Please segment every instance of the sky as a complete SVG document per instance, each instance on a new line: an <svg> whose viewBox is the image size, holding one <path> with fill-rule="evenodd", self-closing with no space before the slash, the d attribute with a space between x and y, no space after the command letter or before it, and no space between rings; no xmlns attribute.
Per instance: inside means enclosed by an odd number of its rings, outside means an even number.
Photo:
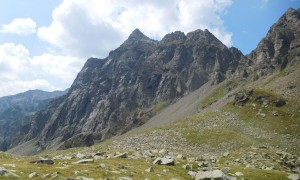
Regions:
<svg viewBox="0 0 300 180"><path fill-rule="evenodd" d="M153 39L160 40L168 33L179 30L186 33L199 29L207 29L211 32L228 47L235 46L245 54L249 54L266 34L269 29L289 7L300 8L300 0L129 0L125 1L117 0L9 0L0 0L0 96L11 95L33 89L39 89L48 91L61 90L69 88L86 61L90 57L106 58L110 51L118 47L130 34L135 28L139 28L144 34Z"/></svg>

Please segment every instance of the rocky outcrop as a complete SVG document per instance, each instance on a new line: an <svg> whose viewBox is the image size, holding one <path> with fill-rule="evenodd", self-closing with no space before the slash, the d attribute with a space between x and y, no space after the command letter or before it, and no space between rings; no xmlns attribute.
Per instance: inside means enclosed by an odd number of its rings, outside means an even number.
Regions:
<svg viewBox="0 0 300 180"><path fill-rule="evenodd" d="M256 64L254 71L257 71L258 76L267 75L273 73L274 71L284 69L287 65L291 66L300 60L300 28L299 30L300 22L300 10L290 8L270 29L267 34L266 37L261 40L257 47L248 57L251 60Z"/></svg>

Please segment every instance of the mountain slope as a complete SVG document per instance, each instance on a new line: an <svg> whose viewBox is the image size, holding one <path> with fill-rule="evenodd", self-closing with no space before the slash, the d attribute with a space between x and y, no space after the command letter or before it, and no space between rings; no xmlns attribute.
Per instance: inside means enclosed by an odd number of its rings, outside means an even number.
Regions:
<svg viewBox="0 0 300 180"><path fill-rule="evenodd" d="M47 92L39 90L32 90L22 93L10 96L2 97L0 99L0 150L5 150L9 147L11 137L15 135L19 130L22 124L26 124L25 122L29 120L29 116L34 114L34 113L43 109L46 107L51 99L64 95L68 91L61 91Z"/></svg>
<svg viewBox="0 0 300 180"><path fill-rule="evenodd" d="M207 30L197 30L186 35L181 32L175 32L167 35L159 42L150 39L144 35L139 30L135 30L123 44L118 48L110 53L108 57L104 59L99 59L93 58L89 59L75 80L68 95L56 101L51 103L47 109L38 113L34 118L29 131L23 141L27 141L37 137L41 147L46 148L50 141L57 145L64 141L69 140L68 147L72 146L74 137L83 141L83 145L93 144L93 140L102 140L115 135L126 132L134 127L139 126L156 113L154 107L163 104L169 104L174 102L185 95L197 89L210 80L214 84L221 82L234 73L240 61L244 57L239 51L234 48L228 48L224 45Z"/></svg>
<svg viewBox="0 0 300 180"><path fill-rule="evenodd" d="M208 31L197 30L186 35L181 32L175 32L167 35L160 41L155 41L148 38L137 29L129 37L120 47L110 53L108 57L104 59L91 58L86 63L71 87L70 91L67 95L52 102L47 109L38 113L33 117L30 129L22 133L26 134L20 143L34 139L39 147L43 149L52 148L66 148L85 145L92 145L94 141L103 140L115 135L121 134L135 127L140 126L166 106L175 102L179 99L198 89L205 84L214 85L226 80L232 79L227 88L225 94L234 88L236 84L250 82L246 79L256 80L262 76L277 72L290 64L298 62L299 53L297 24L299 20L299 10L289 9L269 31L266 38L261 41L257 49L246 57L236 48L228 48L224 45ZM195 113L197 108L193 105L187 108L179 117ZM280 57L287 58L288 62L284 66L285 61L279 61ZM288 43L279 39L289 37ZM273 59L267 58L273 51L274 53ZM274 45L278 41L282 42L280 47ZM149 122L160 122L158 117L155 121L151 120ZM280 30L281 26L288 27ZM276 34L282 34L277 38ZM269 48L264 47L271 44ZM213 101L204 106L210 105Z"/></svg>
<svg viewBox="0 0 300 180"><path fill-rule="evenodd" d="M137 80L132 83L139 83L135 92L139 99L134 101L142 102L137 110L132 112L138 114L137 118L153 117L140 127L118 136L113 137L90 147L69 149L61 151L46 152L37 156L26 157L9 155L4 153L0 153L0 160L7 169L0 167L3 176L20 176L23 180L33 175L39 178L47 177L65 179L69 178L78 179L94 178L129 179L209 179L213 176L218 179L230 180L241 179L299 179L300 167L300 105L299 101L300 89L300 73L299 48L292 45L296 43L297 39L293 39L290 43L283 43L282 47L291 48L283 52L278 49L263 49L264 39L252 54L269 54L273 51L281 58L287 57L287 63L283 67L282 61L263 59L260 63L254 59L247 59L234 48L229 49L224 48L225 53L230 51L234 57L239 57L238 63L230 66L235 68L233 73L229 70L224 74L215 68L211 71L204 68L207 73L207 81L197 89L193 91L193 86L187 81L182 82L183 96L175 95L176 100L168 99L173 94L157 91L163 87L158 83L155 87L155 96L143 94L145 89L139 90L145 82ZM74 121L77 117L76 110L78 104L83 104L76 97L83 98L86 92L93 90L95 96L90 95L93 101L88 101L86 110L93 107L93 102L105 97L101 92L106 89L109 96L114 91L114 97L118 97L120 83L111 77L118 71L122 76L119 56L118 52L111 52L110 57L114 55L115 59L93 59L89 60L72 86L73 92L52 102L47 109L38 113L40 118L35 117L32 122L31 130L36 126L36 135L29 141L16 148L14 152L20 153L20 148L35 150L32 144L36 143L40 135L39 128L61 134L59 127L72 126L61 119L57 123L58 132L54 129L52 123L56 121L53 117L69 117L64 115L63 108L74 108ZM144 50L139 52L151 52L148 58L142 56L137 72L144 73L144 64L147 60L159 56L156 52L159 46L163 41L158 42L150 40L138 31L133 36L135 40L140 39L143 43L142 49L146 47L149 51ZM279 23L287 28L288 35L299 31L291 24L297 24L300 20L299 16L300 10L290 9L280 18ZM199 57L198 62L186 61L188 65L181 66L180 69L189 69L188 74L193 72L190 68L194 62L195 66L203 71L203 59L199 58L202 48L205 56L210 51L204 51L202 47L196 51L195 59ZM168 80L164 81L165 89L177 88L168 78L171 73L176 80L182 78L176 74L183 75L185 71L177 71L173 69L166 74L160 74ZM146 76L158 73L161 66L152 60L149 66L151 71ZM285 34L284 29L277 30L278 22L269 30L268 35L281 33ZM63 146L74 145L86 137L80 135L73 141L67 140ZM140 47L128 50L128 43L122 50L133 55ZM42 116L54 121L45 122L38 128ZM119 88L104 88L107 81ZM170 36L177 34L177 40L183 41L182 33L176 32ZM124 99L114 105L123 104L124 109L129 108ZM227 77L223 81L215 77L218 72L222 76ZM279 39L269 37L268 43L272 44ZM128 87L119 91L123 92L131 91ZM100 82L101 88L92 89ZM84 125L87 123L83 117L80 122ZM162 66L169 68L172 63ZM97 112L105 112L99 107ZM215 63L214 67L218 66L223 63ZM105 69L108 65L115 68ZM42 156L48 159L37 159ZM111 70L107 74L103 70ZM137 79L144 77L142 73ZM142 100L148 99L148 104ZM131 107L137 107L132 102ZM186 39L183 46L187 46ZM50 141L45 138L45 142ZM151 69L152 65L156 68ZM69 107L68 103L73 104Z"/></svg>

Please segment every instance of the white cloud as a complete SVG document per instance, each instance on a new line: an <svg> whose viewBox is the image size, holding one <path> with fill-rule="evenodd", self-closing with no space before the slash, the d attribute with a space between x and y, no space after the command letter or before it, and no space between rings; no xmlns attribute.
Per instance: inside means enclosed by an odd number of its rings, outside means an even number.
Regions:
<svg viewBox="0 0 300 180"><path fill-rule="evenodd" d="M7 44L0 44L0 97L5 95L9 95L18 93L23 92L30 89L41 89L50 91L58 89L64 89L70 87L76 75L80 70L83 65L83 61L81 61L77 58L69 56L60 56L52 54L45 54L38 56L31 56L28 50L23 45L19 44L5 43Z"/></svg>
<svg viewBox="0 0 300 180"><path fill-rule="evenodd" d="M269 2L269 0L261 0L261 7L265 7Z"/></svg>
<svg viewBox="0 0 300 180"><path fill-rule="evenodd" d="M85 60L91 56L98 57L106 57L110 51L118 47L136 27L148 36L155 39L161 39L165 34L179 30L186 33L198 29L208 29L225 44L229 46L232 44L231 33L226 31L221 15L226 12L226 8L230 5L232 0L207 0L205 1L193 0L188 1L184 0L130 0L126 1L112 0L65 0L54 10L52 15L53 21L48 27L39 27L37 34L39 38L48 42L61 50L62 54L57 54L53 51L46 52L38 56L32 56L27 48L20 44L11 44L13 43L0 44L0 96L18 93L31 89L41 89L50 91L57 89L64 89L70 87L75 77L82 67ZM2 26L1 32L11 33L21 35L28 35L36 32L36 24L31 18L25 19L16 19L9 24Z"/></svg>
<svg viewBox="0 0 300 180"><path fill-rule="evenodd" d="M208 29L226 45L231 46L232 44L231 33L225 30L220 14L224 13L227 7L232 3L231 0L205 0L207 1L192 0L188 1L184 0L143 0L145 1L135 0L122 1L116 0L64 0L63 3L56 8L53 13L53 20L50 26L44 27L38 29L38 37L62 49L67 53L77 55L86 58L91 56L106 57L109 51L114 49L122 43L135 28L139 28L144 33L151 38L160 39L166 34L173 31L180 30L186 33L198 29Z"/></svg>
<svg viewBox="0 0 300 180"><path fill-rule="evenodd" d="M18 19L14 19L11 23L2 25L2 30L1 28L0 32L4 33L8 33L13 34L22 35L24 36L32 34L36 32L36 23L30 18L16 18Z"/></svg>

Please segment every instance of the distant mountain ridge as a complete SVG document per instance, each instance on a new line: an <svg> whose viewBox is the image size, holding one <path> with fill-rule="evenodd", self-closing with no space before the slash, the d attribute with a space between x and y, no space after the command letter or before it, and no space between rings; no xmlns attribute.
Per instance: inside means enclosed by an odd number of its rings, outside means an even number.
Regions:
<svg viewBox="0 0 300 180"><path fill-rule="evenodd" d="M40 90L30 90L25 92L14 95L2 97L0 99L0 150L5 150L8 148L6 144L9 144L11 137L18 133L19 129L24 122L29 121L30 114L31 116L36 112L41 110L47 107L48 103L54 98L64 95L68 90L62 91L58 91L48 92Z"/></svg>
<svg viewBox="0 0 300 180"><path fill-rule="evenodd" d="M24 136L17 140L15 146L34 139L40 149L59 148L67 148L85 145L91 145L96 141L105 139L128 131L143 124L158 112L161 107L166 106L207 84L213 85L237 76L240 80L248 78L256 80L262 76L271 74L299 62L300 52L299 30L300 10L290 9L271 28L267 35L250 55L244 56L236 47L228 48L207 30L198 30L185 34L179 31L168 34L160 41L151 40L136 28L129 37L119 48L110 52L108 57L103 59L91 58L87 61L75 80L67 94L51 102L46 109L40 111L33 116L30 127L22 132Z"/></svg>

